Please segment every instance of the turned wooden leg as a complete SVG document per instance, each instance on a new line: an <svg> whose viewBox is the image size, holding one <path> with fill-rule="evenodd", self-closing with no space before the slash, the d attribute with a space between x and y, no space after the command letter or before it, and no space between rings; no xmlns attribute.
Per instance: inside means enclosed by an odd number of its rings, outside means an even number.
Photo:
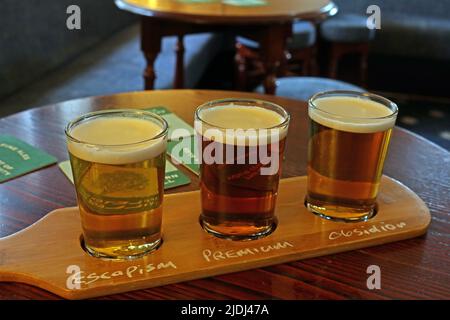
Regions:
<svg viewBox="0 0 450 320"><path fill-rule="evenodd" d="M184 88L184 55L185 49L183 39L183 35L178 35L177 43L176 48L176 68L175 73L174 88L176 89L180 89Z"/></svg>
<svg viewBox="0 0 450 320"><path fill-rule="evenodd" d="M367 87L368 69L368 54L369 48L368 44L364 46L363 46L361 51L360 62L360 69L361 75L360 73L361 80L361 84L363 87Z"/></svg>
<svg viewBox="0 0 450 320"><path fill-rule="evenodd" d="M329 77L333 79L337 79L338 71L338 65L341 55L337 47L333 44L331 49L331 53L329 65Z"/></svg>
<svg viewBox="0 0 450 320"><path fill-rule="evenodd" d="M141 21L141 49L143 52L146 62L146 66L143 73L144 81L144 86L145 90L149 90L153 89L156 77L154 63L161 49L161 42L162 38L158 24L154 22L151 18L147 17L143 17Z"/></svg>
<svg viewBox="0 0 450 320"><path fill-rule="evenodd" d="M144 56L146 60L146 66L143 73L144 81L144 86L145 90L150 90L154 89L154 84L156 79L156 75L154 67L154 61L155 61L158 54L159 53L151 52L144 52Z"/></svg>
<svg viewBox="0 0 450 320"><path fill-rule="evenodd" d="M272 25L261 32L261 50L263 61L264 69L266 72L263 83L266 94L275 94L276 90L276 79L280 65L285 56L286 40L290 33L292 28L292 24L288 24L284 25Z"/></svg>
<svg viewBox="0 0 450 320"><path fill-rule="evenodd" d="M319 76L320 70L319 71L318 57L317 53L318 49L316 45L314 45L311 49L311 56L309 66L310 64L310 76Z"/></svg>

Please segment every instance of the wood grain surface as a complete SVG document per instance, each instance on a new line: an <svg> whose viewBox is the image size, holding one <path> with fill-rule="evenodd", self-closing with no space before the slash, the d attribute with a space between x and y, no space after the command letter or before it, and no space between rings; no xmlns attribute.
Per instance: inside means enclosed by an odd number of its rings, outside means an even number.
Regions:
<svg viewBox="0 0 450 320"><path fill-rule="evenodd" d="M337 11L337 7L332 1L326 0L266 0L266 5L254 6L240 6L224 4L221 0L201 3L189 3L177 0L115 0L116 4L120 8L140 15L188 22L215 24L230 24L237 23L241 24L250 23L268 23L275 22L280 23L297 19L313 20L322 18L329 15L334 15Z"/></svg>
<svg viewBox="0 0 450 320"><path fill-rule="evenodd" d="M83 299L148 288L273 265L378 245L411 238L424 234L431 220L429 210L420 198L402 184L386 176L382 177L378 201L379 209L377 215L369 221L351 224L334 222L319 218L308 211L303 204L306 193L306 176L281 179L276 210L278 225L275 231L267 237L254 241L233 241L218 239L202 230L198 221L201 210L199 190L165 195L163 214L163 245L157 250L141 259L129 261L113 261L94 258L84 252L80 244L81 224L78 207L59 209L53 211L25 230L0 240L0 281L15 281L35 285L69 299ZM45 250L35 250L29 243L41 243Z"/></svg>
<svg viewBox="0 0 450 320"><path fill-rule="evenodd" d="M450 153L423 138L403 129L395 128L384 173L407 185L426 203L433 217L428 233L421 237L380 246L235 273L154 288L107 296L100 299L333 299L406 299L410 298L429 299L450 298L450 259L449 255L450 207ZM235 92L191 90L165 91L135 92L108 96L79 99L30 110L0 119L0 133L13 135L56 156L60 161L68 158L63 130L68 121L86 112L106 108L144 108L161 105L166 106L188 122L193 124L193 109L208 100L230 97L250 97L268 100L280 104L290 112L292 117L287 143L286 158L283 167L283 178L306 174L307 136L307 116L306 103L277 97ZM52 166L0 184L0 236L8 236L32 224L54 209L77 205L73 187L56 166ZM56 295L32 286L16 283L0 283L0 299L60 299ZM367 290L367 267L374 264L380 266L382 273L382 290ZM169 192L198 190L198 179L188 171L181 168L194 181L188 186L175 189ZM34 242L29 244L37 250L43 250L39 243Z"/></svg>

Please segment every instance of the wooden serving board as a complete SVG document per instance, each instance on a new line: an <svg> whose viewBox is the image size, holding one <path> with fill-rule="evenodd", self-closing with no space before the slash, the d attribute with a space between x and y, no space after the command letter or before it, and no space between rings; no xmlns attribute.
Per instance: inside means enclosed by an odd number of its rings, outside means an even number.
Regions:
<svg viewBox="0 0 450 320"><path fill-rule="evenodd" d="M382 244L418 236L426 232L431 219L429 210L420 198L403 184L388 177L383 177L380 189L378 214L368 222L352 223L341 223L324 220L308 212L303 204L306 185L306 176L281 180L276 212L280 223L274 233L265 238L253 241L235 242L216 238L204 232L199 225L200 199L198 191L165 195L163 225L164 243L158 250L141 259L130 261L109 261L90 257L80 246L81 226L77 207L54 210L24 230L0 240L0 281L17 281L37 286L69 299L81 299L147 288L271 265Z"/></svg>

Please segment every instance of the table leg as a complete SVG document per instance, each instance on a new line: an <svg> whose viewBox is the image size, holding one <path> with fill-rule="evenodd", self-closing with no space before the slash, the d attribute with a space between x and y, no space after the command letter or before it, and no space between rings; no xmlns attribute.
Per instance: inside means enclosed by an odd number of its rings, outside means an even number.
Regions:
<svg viewBox="0 0 450 320"><path fill-rule="evenodd" d="M261 30L260 38L262 58L263 58L264 69L267 71L263 82L266 94L275 94L276 88L276 77L281 63L285 57L286 40L290 33L292 28L291 24L279 24L275 25L271 25L266 27Z"/></svg>
<svg viewBox="0 0 450 320"><path fill-rule="evenodd" d="M185 49L183 41L184 35L178 35L177 37L176 54L176 68L175 73L174 88L176 89L180 89L184 88L184 55Z"/></svg>
<svg viewBox="0 0 450 320"><path fill-rule="evenodd" d="M162 34L161 33L160 26L156 23L149 17L142 17L141 24L141 49L143 53L146 60L146 66L143 73L144 81L144 86L145 90L151 90L154 88L154 84L156 77L154 63L161 49Z"/></svg>

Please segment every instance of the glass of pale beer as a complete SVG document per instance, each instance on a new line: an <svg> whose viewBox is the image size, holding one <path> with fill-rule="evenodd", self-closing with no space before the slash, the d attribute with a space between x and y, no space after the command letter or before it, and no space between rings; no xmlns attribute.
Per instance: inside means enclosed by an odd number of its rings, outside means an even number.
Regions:
<svg viewBox="0 0 450 320"><path fill-rule="evenodd" d="M164 119L150 112L138 110L117 109L89 113L69 123L65 130L82 225L84 245L87 252L96 257L112 259L131 259L140 257L156 249L161 243L162 206L164 189L165 163L165 154L167 141L168 125Z"/></svg>
<svg viewBox="0 0 450 320"><path fill-rule="evenodd" d="M277 222L275 214L275 207L282 162L290 116L282 107L272 103L258 100L246 99L225 99L208 102L198 107L195 114L195 129L201 157L200 178L202 212L200 216L200 222L204 230L218 237L235 240L249 240L261 238L269 234L275 230Z"/></svg>
<svg viewBox="0 0 450 320"><path fill-rule="evenodd" d="M371 93L361 93L349 91L333 91L315 94L309 101L308 111L310 122L308 152L308 177L306 203L309 210L322 217L331 220L347 222L354 221L365 221L373 216L376 212L376 199L391 135L396 119L398 111L397 105L385 98Z"/></svg>

